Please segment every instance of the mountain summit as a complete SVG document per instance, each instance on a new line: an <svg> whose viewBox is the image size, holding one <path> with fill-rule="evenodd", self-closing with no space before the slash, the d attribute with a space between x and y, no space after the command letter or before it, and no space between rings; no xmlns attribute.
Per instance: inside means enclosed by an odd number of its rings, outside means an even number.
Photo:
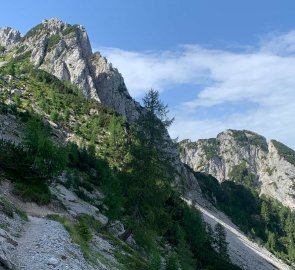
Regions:
<svg viewBox="0 0 295 270"><path fill-rule="evenodd" d="M221 182L232 179L238 181L235 173L239 171L243 174L249 173L254 176L249 183L240 183L249 185L257 189L262 194L268 195L279 201L290 208L295 209L295 191L294 187L295 173L295 152L283 144L274 140L267 141L263 136L247 130L231 130L229 129L217 135L217 138L203 139L194 142L187 140L180 142L181 156L182 161L196 171L201 171L213 175Z"/></svg>
<svg viewBox="0 0 295 270"><path fill-rule="evenodd" d="M103 103L104 106L111 108L132 121L138 117L140 105L131 98L125 85L124 80L120 73L98 52L93 53L86 30L83 26L67 24L58 19L55 18L46 20L33 28L21 38L19 32L8 27L0 30L0 45L15 49L18 56L29 54L31 62L33 63L35 68L42 69L52 74L61 80L70 81L80 87L86 97L95 99Z"/></svg>

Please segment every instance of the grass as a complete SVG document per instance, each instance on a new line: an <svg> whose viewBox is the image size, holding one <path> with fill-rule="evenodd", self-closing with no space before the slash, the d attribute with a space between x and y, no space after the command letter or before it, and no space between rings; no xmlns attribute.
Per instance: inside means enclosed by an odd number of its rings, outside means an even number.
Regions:
<svg viewBox="0 0 295 270"><path fill-rule="evenodd" d="M28 218L26 212L22 210L15 206L4 197L2 196L0 196L0 210L9 217L12 218L14 218L14 215L15 213L20 216L22 220L27 221L28 221Z"/></svg>
<svg viewBox="0 0 295 270"><path fill-rule="evenodd" d="M118 238L108 232L99 221L95 220L92 216L86 215L81 216L78 221L72 221L64 217L57 215L48 215L47 218L61 223L69 233L71 238L74 243L78 244L83 254L85 259L95 264L96 264L98 260L105 264L116 267L120 269L136 270L139 269L146 269L146 262L135 250L130 247L124 242ZM90 243L92 239L92 233L93 231L98 233L104 238L113 244L117 248L114 252L115 257L122 266L116 265L101 254L91 250Z"/></svg>
<svg viewBox="0 0 295 270"><path fill-rule="evenodd" d="M40 205L45 205L51 202L52 196L52 195L49 188L47 184L43 183L28 183L16 182L15 184L14 182L14 187L13 192L17 195L19 196L26 201L35 202Z"/></svg>
<svg viewBox="0 0 295 270"><path fill-rule="evenodd" d="M58 222L62 224L69 233L71 238L73 242L79 245L82 252L85 258L86 259L90 261L95 263L95 257L89 246L89 243L92 238L91 227L89 226L93 225L93 223L92 218L88 216L82 216L79 220L78 222L71 221L64 217L57 215L48 215L47 218Z"/></svg>

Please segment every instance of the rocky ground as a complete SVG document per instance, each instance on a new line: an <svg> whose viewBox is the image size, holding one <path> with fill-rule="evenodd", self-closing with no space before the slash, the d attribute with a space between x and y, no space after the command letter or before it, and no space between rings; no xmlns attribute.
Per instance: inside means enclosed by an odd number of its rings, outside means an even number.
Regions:
<svg viewBox="0 0 295 270"><path fill-rule="evenodd" d="M11 193L11 185L8 181L2 180L0 187L0 270L45 270L49 269L64 270L68 269L79 270L90 270L95 269L110 270L117 269L116 265L120 265L112 253L117 248L114 244L97 233L93 233L93 238L90 245L97 256L96 262L90 262L85 259L79 246L73 242L68 232L61 223L51 220L46 217L49 214L64 216L68 218L73 219L80 214L92 214L97 217L97 220L106 221L103 215L93 213L94 207L85 202L81 201L75 194L61 186L56 187L52 187L52 190L60 200L66 204L67 208L62 208L56 203L45 206L39 206L34 203L27 203L20 200ZM26 209L28 214L28 219L18 213L19 209Z"/></svg>
<svg viewBox="0 0 295 270"><path fill-rule="evenodd" d="M83 257L83 255L77 245L73 244L68 233L60 223L42 218L34 217L30 216L23 235L18 240L18 245L14 251L13 256L15 263L17 269L32 270L36 269L43 270L51 269L62 270L70 269L75 270L90 270L94 269Z"/></svg>

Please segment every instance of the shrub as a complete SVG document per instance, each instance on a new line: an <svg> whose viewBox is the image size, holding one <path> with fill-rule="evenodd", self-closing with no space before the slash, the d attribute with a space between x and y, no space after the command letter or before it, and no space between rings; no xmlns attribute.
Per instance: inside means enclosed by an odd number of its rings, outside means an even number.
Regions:
<svg viewBox="0 0 295 270"><path fill-rule="evenodd" d="M278 152L280 156L281 156L287 161L295 166L295 151L283 144L275 140L272 140L273 145L274 145Z"/></svg>
<svg viewBox="0 0 295 270"><path fill-rule="evenodd" d="M50 36L50 38L48 39L47 48L49 52L54 46L58 44L60 40L60 36L57 34Z"/></svg>
<svg viewBox="0 0 295 270"><path fill-rule="evenodd" d="M62 33L64 36L74 32L76 31L78 25L76 24L73 25L67 24L66 28L62 31Z"/></svg>
<svg viewBox="0 0 295 270"><path fill-rule="evenodd" d="M43 183L26 183L18 182L14 184L14 193L22 198L27 201L36 202L37 204L44 205L50 203L52 196L47 184Z"/></svg>

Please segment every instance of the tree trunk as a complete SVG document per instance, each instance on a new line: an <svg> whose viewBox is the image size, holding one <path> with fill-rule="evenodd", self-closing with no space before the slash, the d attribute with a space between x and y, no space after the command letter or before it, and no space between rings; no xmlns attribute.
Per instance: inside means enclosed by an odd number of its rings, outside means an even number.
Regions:
<svg viewBox="0 0 295 270"><path fill-rule="evenodd" d="M120 239L124 241L125 242L126 242L132 233L132 229L130 228L129 228L125 230L125 232L120 235Z"/></svg>

